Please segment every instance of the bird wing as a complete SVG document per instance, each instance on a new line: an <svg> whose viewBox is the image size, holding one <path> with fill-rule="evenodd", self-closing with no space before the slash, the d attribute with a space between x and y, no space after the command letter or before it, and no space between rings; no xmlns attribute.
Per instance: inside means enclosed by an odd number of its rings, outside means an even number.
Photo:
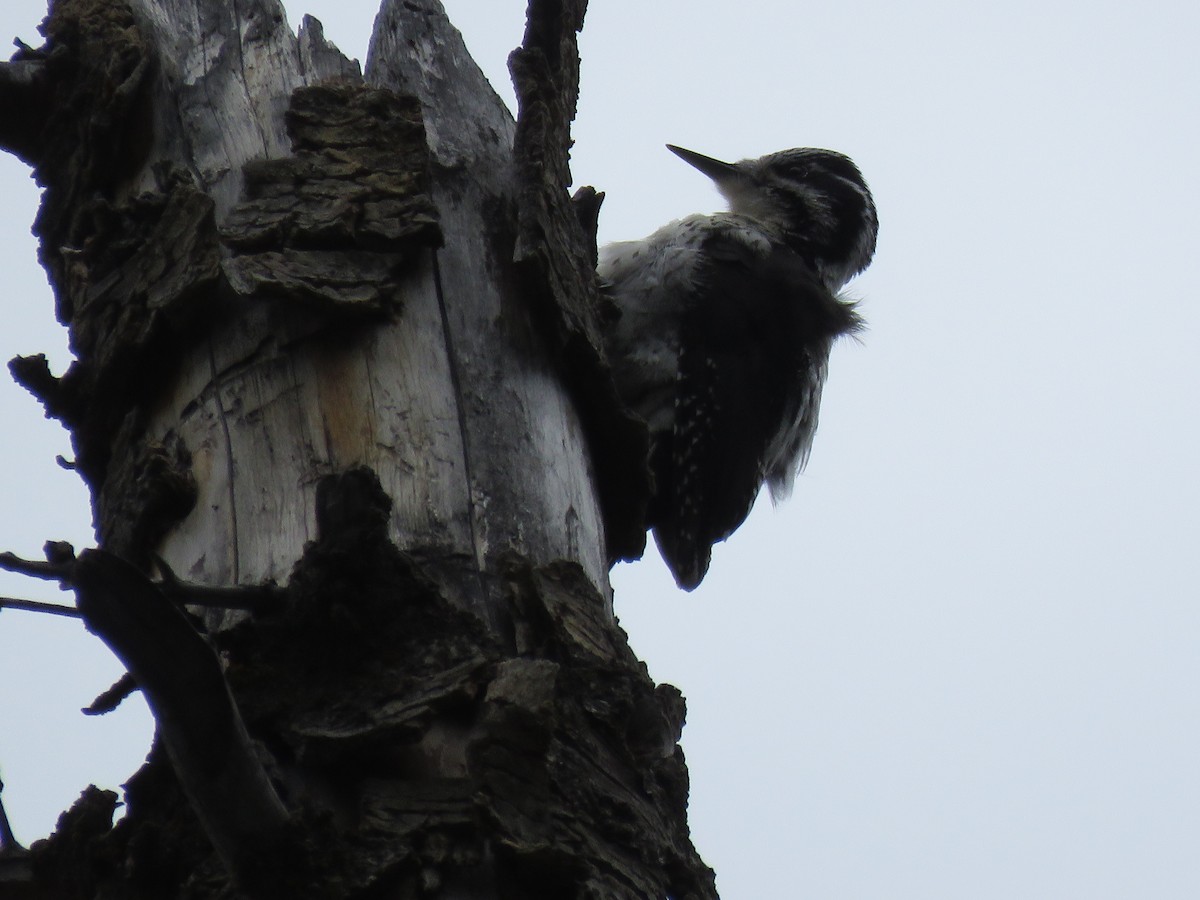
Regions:
<svg viewBox="0 0 1200 900"><path fill-rule="evenodd" d="M669 446L659 446L655 470L659 480L653 514L656 540L680 587L691 591L703 579L709 564L712 544L729 536L747 517L765 477L780 466L770 455L798 444L787 437L806 414L804 406L819 388L832 335L840 330L830 320L847 312L800 256L776 243L763 248L718 231L706 240L704 269L697 273L697 289L681 322L678 405Z"/></svg>

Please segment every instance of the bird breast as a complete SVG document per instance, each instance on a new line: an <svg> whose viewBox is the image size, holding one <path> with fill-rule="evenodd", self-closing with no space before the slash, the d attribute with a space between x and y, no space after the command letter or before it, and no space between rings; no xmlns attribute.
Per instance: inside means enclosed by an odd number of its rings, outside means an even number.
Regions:
<svg viewBox="0 0 1200 900"><path fill-rule="evenodd" d="M643 240L609 243L600 249L597 271L604 291L620 310L620 317L608 334L607 349L620 393L627 403L647 420L652 432L668 430L673 423L674 405L671 401L677 380L680 345L679 327L686 306L696 294L707 263L702 248L707 238L719 231L746 245L755 255L765 257L771 246L771 237L758 223L745 217L727 213L712 215L694 215L667 224Z"/></svg>

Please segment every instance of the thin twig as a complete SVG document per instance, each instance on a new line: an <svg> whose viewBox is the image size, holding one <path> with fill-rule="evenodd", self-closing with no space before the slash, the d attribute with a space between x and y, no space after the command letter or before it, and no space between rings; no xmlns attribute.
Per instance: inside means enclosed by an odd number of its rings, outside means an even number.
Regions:
<svg viewBox="0 0 1200 900"><path fill-rule="evenodd" d="M70 566L62 563L31 560L27 560L17 556L11 552L0 552L0 569L14 572L45 580L54 580L61 581L69 576Z"/></svg>
<svg viewBox="0 0 1200 900"><path fill-rule="evenodd" d="M8 608L48 614L72 618L82 618L80 611L74 607L57 604L7 597L0 597L0 609Z"/></svg>
<svg viewBox="0 0 1200 900"><path fill-rule="evenodd" d="M193 584L180 580L164 559L156 554L151 554L161 579L155 584L165 596L180 604L220 609L239 610L261 614L278 610L282 606L284 593L274 584L228 586L224 587Z"/></svg>
<svg viewBox="0 0 1200 900"><path fill-rule="evenodd" d="M120 703L138 689L138 684L132 675L126 672L109 688L93 700L91 704L80 711L85 715L92 716L103 715L116 709Z"/></svg>

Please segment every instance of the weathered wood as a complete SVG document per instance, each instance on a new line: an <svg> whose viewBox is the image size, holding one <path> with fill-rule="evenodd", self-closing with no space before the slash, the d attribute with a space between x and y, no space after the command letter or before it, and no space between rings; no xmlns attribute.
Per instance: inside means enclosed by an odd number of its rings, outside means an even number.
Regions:
<svg viewBox="0 0 1200 900"><path fill-rule="evenodd" d="M215 0L133 0L133 13L111 0L59 0L48 29L47 82L68 103L50 109L33 145L40 176L55 180L38 226L79 360L60 380L33 356L17 366L26 384L72 427L79 470L92 488L103 547L143 569L165 559L163 583L99 571L89 589L123 617L159 594L199 607L172 577L223 588L277 579L269 604L225 602L203 615L223 676L286 815L287 847L263 849L264 871L303 873L281 888L288 897L715 897L711 874L691 847L685 818L687 775L677 743L684 713L679 692L652 684L612 617L606 573L611 556L637 552L646 483L643 431L618 408L597 343L593 255L596 194L574 208L565 193L582 0L536 0L515 69L523 110L515 128L435 0L384 3L363 82L309 21L294 39L273 0L231 5ZM93 827L112 805L92 794L56 838L33 849L34 876L61 896L138 898L226 896L255 882L227 844L240 825L237 811L188 799L188 752L158 747L127 789L128 816L113 830ZM183 658L198 661L201 637L176 631ZM205 750L202 716L175 731ZM94 149L71 139L84 128L111 143ZM304 848L303 865L289 866L288 848ZM167 713L188 717L177 692Z"/></svg>
<svg viewBox="0 0 1200 900"><path fill-rule="evenodd" d="M511 160L514 125L437 4L385 3L372 44L371 80L419 99L433 165L427 198L421 136L396 132L397 121L421 122L373 89L354 85L355 66L325 44L315 23L293 37L276 2L262 0L240 16L216 0L136 0L123 20L98 0L75 0L58 6L49 34L100 10L124 46L107 92L51 74L85 93L102 93L113 129L129 134L121 179L98 168L106 159L85 148L39 164L53 183L40 223L64 321L70 322L80 360L57 389L27 364L25 380L75 429L80 469L99 493L98 524L107 546L135 560L154 550L190 579L219 584L284 579L311 536L312 486L320 475L364 464L377 471L396 502L392 531L402 545L444 565L456 595L496 622L506 617L493 588L480 595L478 576L514 549L536 561L577 560L602 592L607 592L606 526L617 557L639 553L643 536L636 500L647 492L636 426L621 411L598 356L587 241L562 192L569 133L559 126L548 141L542 131L571 110L530 107L521 166ZM65 146L74 113L62 110L40 139ZM561 159L534 181L535 146L554 146ZM148 511L109 515L112 503L130 504L129 484L138 484ZM553 252L534 253L536 237L559 231L568 236ZM343 86L293 94L298 87L332 72ZM597 504L596 475L617 486L605 511ZM540 91L538 105L554 99L551 78L525 78Z"/></svg>
<svg viewBox="0 0 1200 900"><path fill-rule="evenodd" d="M238 201L242 185L242 166L251 159L276 159L291 155L284 117L292 91L322 78L328 69L304 73L296 36L290 31L282 5L274 0L259 0L237 5L207 0L131 0L130 5L157 67L150 106L153 116L153 145L142 171L146 173L158 159L188 166L201 190L213 199L219 222ZM144 176L134 188L154 187Z"/></svg>
<svg viewBox="0 0 1200 900"><path fill-rule="evenodd" d="M434 161L433 198L445 245L415 260L398 249L428 241L423 233L390 234L371 225L420 221L393 186L406 181L390 134L365 155L346 148L364 125L348 116L306 136L286 113L293 89L330 70L347 80L353 68L334 57L309 28L297 43L272 3L259 3L238 23L226 3L150 3L144 0L137 17L162 64L149 89L154 139L141 172L180 166L193 173L212 210L192 213L195 252L173 252L194 284L206 285L201 340L180 341L181 360L130 422L109 421L103 431L119 433L117 460L140 460L149 446L174 447L195 483L190 512L170 529L164 521L138 535L187 578L216 584L284 579L311 535L312 486L319 475L363 464L375 469L396 501L393 528L402 545L444 564L456 594L492 619L504 613L478 592L475 572L492 570L503 553L517 549L536 560L576 559L606 591L608 562L583 428L532 315L535 305L513 273L512 123L440 11L403 3L385 7L373 46L377 83L420 96ZM364 181L397 198L386 205L351 195ZM310 223L288 203L293 189L310 192ZM279 303L334 306L335 313L297 316ZM98 459L92 468L99 483L128 481ZM115 549L135 557L145 549L107 534ZM148 263L171 255L148 235ZM392 318L366 326L354 318L363 311ZM427 41L418 54L387 41ZM145 173L132 179L130 190L151 186ZM277 195L283 221L273 221L270 202ZM187 300L170 297L159 306L175 309ZM181 197L163 215L193 202Z"/></svg>
<svg viewBox="0 0 1200 900"><path fill-rule="evenodd" d="M506 552L517 549L538 561L579 560L599 588L606 589L608 561L583 424L556 371L553 350L536 320L537 302L514 270L516 195L512 149L515 127L509 113L473 61L437 1L384 2L368 54L367 81L417 96L421 101L433 159L433 191L446 241L435 255L436 289L451 354L470 496L469 520L476 559L483 568Z"/></svg>
<svg viewBox="0 0 1200 900"><path fill-rule="evenodd" d="M89 629L100 636L129 668L154 712L158 734L172 760L174 769L211 842L231 873L244 885L259 884L259 873L272 854L285 843L289 816L279 796L269 780L224 679L218 657L175 606L133 566L104 551L85 551L71 567L70 582L76 590L79 608ZM276 891L264 892L260 884L254 895L275 898Z"/></svg>
<svg viewBox="0 0 1200 900"><path fill-rule="evenodd" d="M524 43L508 58L520 109L514 143L514 169L518 203L518 235L513 257L523 275L535 317L557 353L560 374L580 411L591 452L610 559L640 558L646 543L645 514L650 485L648 433L643 423L620 403L602 351L601 320L604 316L596 279L596 220L603 195L585 187L569 203L564 187L573 182L569 166L571 131L579 89L579 59L575 39L583 24L586 0L531 0Z"/></svg>

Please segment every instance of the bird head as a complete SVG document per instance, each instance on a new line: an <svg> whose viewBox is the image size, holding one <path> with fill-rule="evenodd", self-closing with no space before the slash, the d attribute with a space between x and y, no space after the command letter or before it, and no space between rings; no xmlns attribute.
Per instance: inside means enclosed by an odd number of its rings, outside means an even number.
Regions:
<svg viewBox="0 0 1200 900"><path fill-rule="evenodd" d="M811 148L790 149L731 164L669 144L668 149L712 179L730 204L731 213L752 218L780 235L783 242L812 263L830 288L835 291L866 267L874 254L879 221L873 200L860 171L850 158L834 151Z"/></svg>

